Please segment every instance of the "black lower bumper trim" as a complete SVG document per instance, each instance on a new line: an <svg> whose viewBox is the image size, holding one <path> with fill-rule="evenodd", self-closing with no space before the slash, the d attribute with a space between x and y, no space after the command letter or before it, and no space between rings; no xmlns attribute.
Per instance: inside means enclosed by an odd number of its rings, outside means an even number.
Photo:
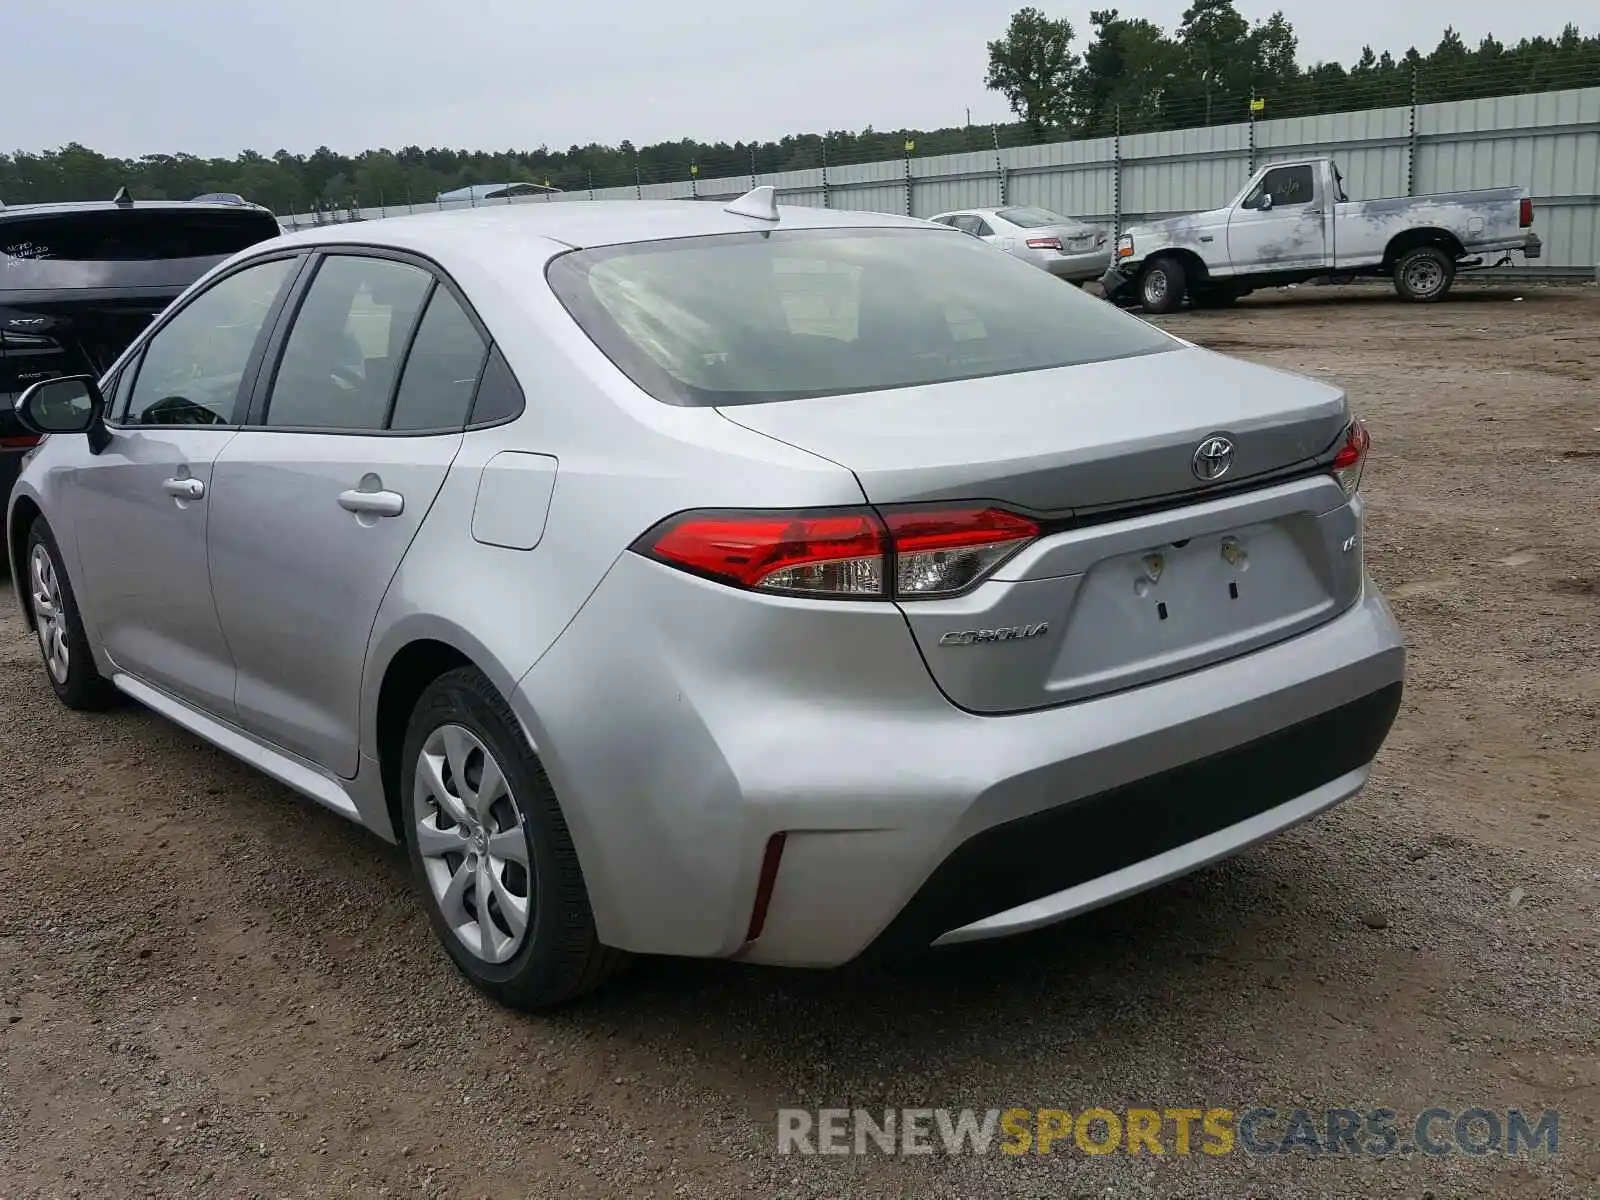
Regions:
<svg viewBox="0 0 1600 1200"><path fill-rule="evenodd" d="M863 955L874 958L917 952L951 930L1133 865L1284 804L1373 761L1401 705L1402 683L1397 683L1264 737L1138 781L983 830L956 847Z"/></svg>

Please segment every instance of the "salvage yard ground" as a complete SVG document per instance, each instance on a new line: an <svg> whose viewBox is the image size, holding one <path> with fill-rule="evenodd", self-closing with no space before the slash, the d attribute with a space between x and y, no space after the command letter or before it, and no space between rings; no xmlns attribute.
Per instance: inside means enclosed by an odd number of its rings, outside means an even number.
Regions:
<svg viewBox="0 0 1600 1200"><path fill-rule="evenodd" d="M1343 384L1372 424L1367 561L1391 599L1413 649L1406 702L1371 787L1359 800L1236 860L1049 932L885 969L808 975L708 963L649 962L599 997L553 1016L524 1017L490 1007L454 975L409 893L404 857L137 707L86 718L56 705L8 594L0 602L0 1196L904 1197L1273 1196L1592 1197L1600 1166L1600 292L1499 283L1463 285L1446 304L1408 307L1376 287L1264 292L1231 311L1175 315L1162 323L1199 344ZM1090 1158L1070 1147L1048 1156L802 1158L775 1154L779 1107L1250 1107L1560 1110L1559 1152L1538 1160L1118 1155Z"/></svg>

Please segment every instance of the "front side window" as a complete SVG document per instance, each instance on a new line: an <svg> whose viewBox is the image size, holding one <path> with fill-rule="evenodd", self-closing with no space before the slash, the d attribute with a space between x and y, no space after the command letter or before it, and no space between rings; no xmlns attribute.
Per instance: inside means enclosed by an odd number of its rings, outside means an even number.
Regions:
<svg viewBox="0 0 1600 1200"><path fill-rule="evenodd" d="M593 341L638 387L668 403L705 406L742 404L950 382L1113 359L1174 348L1178 344L1152 326L986 245L924 229L827 229L707 236L572 251L553 260L547 276L560 301Z"/></svg>
<svg viewBox="0 0 1600 1200"><path fill-rule="evenodd" d="M195 298L153 335L144 349L129 399L125 421L137 425L237 425L242 415L239 391L264 323L297 261L282 257L231 274Z"/></svg>
<svg viewBox="0 0 1600 1200"><path fill-rule="evenodd" d="M1247 199L1243 207L1257 209L1261 207L1263 195L1271 195L1273 209L1307 204L1313 200L1313 172L1309 165L1270 169Z"/></svg>
<svg viewBox="0 0 1600 1200"><path fill-rule="evenodd" d="M363 431L384 428L401 361L434 279L430 273L418 267L389 259L352 255L332 255L323 260L301 304L285 343L266 409L265 424L275 427Z"/></svg>

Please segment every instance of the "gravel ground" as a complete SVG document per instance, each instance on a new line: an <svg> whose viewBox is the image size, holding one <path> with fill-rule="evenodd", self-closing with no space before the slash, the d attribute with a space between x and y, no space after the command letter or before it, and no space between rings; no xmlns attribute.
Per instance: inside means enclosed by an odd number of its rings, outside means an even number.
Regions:
<svg viewBox="0 0 1600 1200"><path fill-rule="evenodd" d="M953 1197L1224 1196L1595 1197L1600 1173L1600 465L1600 297L1593 289L1501 286L1464 288L1439 307L1402 306L1380 289L1297 289L1163 322L1197 343L1342 383L1373 424L1368 564L1393 601L1413 648L1408 696L1371 788L1356 801L1237 859L1051 931L883 969L800 973L696 962L648 962L590 1002L541 1018L491 1008L454 975L411 899L403 856L136 707L88 718L57 707L8 596L0 597L0 827L0 1196L882 1196ZM776 1109L791 1106L1109 1107L1391 1107L1408 1119L1431 1105L1561 1111L1561 1146L1554 1158L1227 1156L1042 1155L803 1157L775 1153Z"/></svg>

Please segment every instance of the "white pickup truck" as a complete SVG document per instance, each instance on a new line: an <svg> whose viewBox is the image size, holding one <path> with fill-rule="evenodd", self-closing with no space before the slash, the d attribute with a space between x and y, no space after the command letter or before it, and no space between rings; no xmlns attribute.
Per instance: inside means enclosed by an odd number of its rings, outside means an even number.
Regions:
<svg viewBox="0 0 1600 1200"><path fill-rule="evenodd" d="M1437 301L1449 291L1457 271L1509 263L1513 252L1533 260L1541 255L1541 240L1531 230L1533 211L1527 188L1513 187L1351 202L1347 199L1336 163L1327 157L1263 165L1227 207L1134 226L1120 236L1112 262L1102 281L1108 300L1137 302L1147 313L1165 313L1176 309L1187 298L1196 306L1224 306L1255 289L1320 278L1391 277L1400 297L1415 302Z"/></svg>

